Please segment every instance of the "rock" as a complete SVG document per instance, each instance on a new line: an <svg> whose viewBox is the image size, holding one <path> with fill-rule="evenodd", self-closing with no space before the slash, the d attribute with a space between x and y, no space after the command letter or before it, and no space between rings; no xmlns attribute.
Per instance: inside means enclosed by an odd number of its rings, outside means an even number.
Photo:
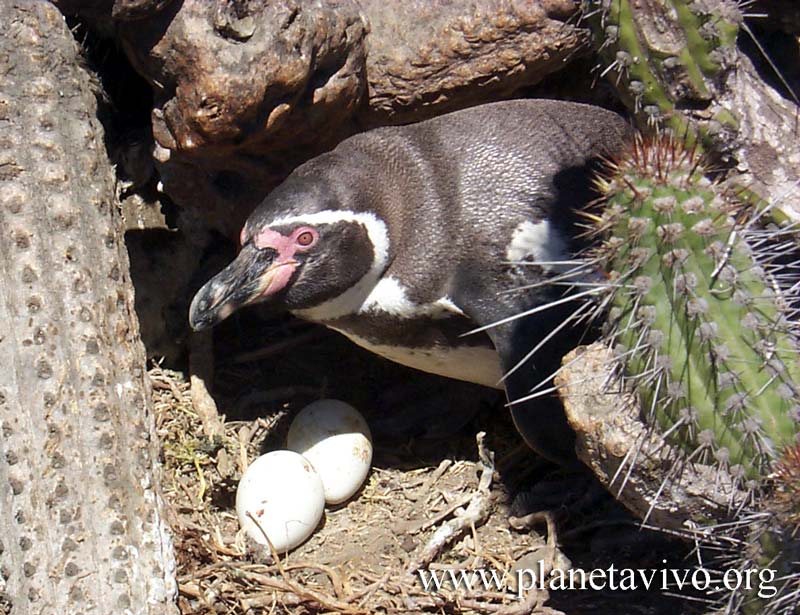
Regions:
<svg viewBox="0 0 800 615"><path fill-rule="evenodd" d="M346 123L360 103L366 86L364 37L367 29L354 0L209 3L204 0L185 0L145 19L118 25L123 45L135 68L148 80L154 90L153 131L164 189L180 205L203 209L213 226L230 235L235 234L251 208L297 164L352 132Z"/></svg>
<svg viewBox="0 0 800 615"><path fill-rule="evenodd" d="M175 0L114 0L111 12L112 18L116 20L135 20L145 18L156 13L164 8Z"/></svg>
<svg viewBox="0 0 800 615"><path fill-rule="evenodd" d="M188 0L154 7L143 17L133 9L148 4L142 0L116 1L114 17L139 20L118 22L119 37L134 67L152 85L154 96L152 123L157 164L164 191L180 206L199 211L212 227L233 238L249 213L294 167L365 127L408 122L509 95L522 87L536 83L586 47L583 31L565 22L577 8L576 0L475 0L466 4L446 1L380 2L373 0L289 0L262 2Z"/></svg>
<svg viewBox="0 0 800 615"><path fill-rule="evenodd" d="M92 28L109 38L113 37L115 32L114 20L120 21L142 19L159 11L176 0L51 0L65 16L78 16L90 24Z"/></svg>
<svg viewBox="0 0 800 615"><path fill-rule="evenodd" d="M79 13L94 23L113 17L117 34L131 63L153 88L152 130L155 143L153 153L164 192L180 206L199 213L208 225L233 239L254 207L299 164L330 148L344 138L365 128L416 121L452 110L513 95L519 89L536 83L588 48L585 31L567 22L578 8L578 0L472 0L464 4L445 0L422 1L346 0L230 0L212 3L205 0L58 0L62 10Z"/></svg>
<svg viewBox="0 0 800 615"><path fill-rule="evenodd" d="M533 84L560 68L586 44L585 32L564 22L576 11L577 3L570 0L542 1L504 0L481 0L457 4L448 0L418 0L387 2L383 0L362 0L361 4L370 25L367 47L368 104L360 114L368 125L417 121L448 111L512 95L519 88Z"/></svg>
<svg viewBox="0 0 800 615"><path fill-rule="evenodd" d="M747 497L747 493L737 490L730 476L712 467L686 461L686 455L663 440L659 433L641 421L641 410L635 395L624 390L615 366L612 352L601 343L578 348L564 357L562 370L555 379L570 425L576 433L576 453L620 503L644 521L661 528L685 530L697 519L726 522Z"/></svg>

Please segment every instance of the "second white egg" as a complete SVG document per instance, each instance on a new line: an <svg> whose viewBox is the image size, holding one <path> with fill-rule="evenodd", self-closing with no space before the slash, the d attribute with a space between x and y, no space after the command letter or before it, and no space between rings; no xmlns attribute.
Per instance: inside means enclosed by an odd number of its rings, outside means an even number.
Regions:
<svg viewBox="0 0 800 615"><path fill-rule="evenodd" d="M324 490L327 504L339 504L352 497L364 482L371 466L372 454L371 434L365 419L355 408L340 400L324 399L310 404L300 411L290 426L287 439L287 448L301 454L310 461L320 476Z"/></svg>
<svg viewBox="0 0 800 615"><path fill-rule="evenodd" d="M321 479L309 461L295 452L280 450L270 452L255 459L246 470L239 484L236 496L236 510L241 526L255 542L267 545L267 536L277 552L283 553L301 544L312 534L321 519L325 504Z"/></svg>

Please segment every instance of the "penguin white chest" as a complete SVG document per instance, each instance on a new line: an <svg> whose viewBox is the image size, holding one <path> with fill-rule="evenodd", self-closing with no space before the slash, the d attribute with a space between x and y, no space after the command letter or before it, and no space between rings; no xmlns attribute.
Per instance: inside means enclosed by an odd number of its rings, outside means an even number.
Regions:
<svg viewBox="0 0 800 615"><path fill-rule="evenodd" d="M430 346L404 346L400 344L382 344L372 340L381 338L380 319L376 321L374 335L369 339L345 327L341 327L329 322L333 319L319 318L319 322L343 334L356 344L376 354L399 364L437 375L474 383L493 388L503 388L500 382L503 374L499 358L495 350L487 346L449 345L435 342ZM351 317L367 319L377 315L387 317L392 326L401 330L417 319L435 321L464 316L463 312L446 296L424 303L416 303L409 298L406 287L391 275L381 279ZM313 319L320 313L310 314L306 311L296 313L300 316Z"/></svg>
<svg viewBox="0 0 800 615"><path fill-rule="evenodd" d="M376 344L351 332L332 327L363 348L394 362L429 373L486 386L491 388L502 389L501 380L503 373L498 355L492 348L478 346L462 346L452 347L436 346L428 348L414 348L391 345Z"/></svg>

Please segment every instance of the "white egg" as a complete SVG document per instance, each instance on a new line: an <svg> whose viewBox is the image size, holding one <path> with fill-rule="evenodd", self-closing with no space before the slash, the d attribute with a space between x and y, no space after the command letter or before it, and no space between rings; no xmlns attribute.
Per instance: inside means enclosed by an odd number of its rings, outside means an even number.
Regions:
<svg viewBox="0 0 800 615"><path fill-rule="evenodd" d="M268 453L257 458L247 469L241 479L236 493L236 509L240 524L255 542L266 545L265 532L277 552L283 553L299 545L311 535L322 517L325 503L323 485L320 477L310 462L296 452L280 450Z"/></svg>
<svg viewBox="0 0 800 615"><path fill-rule="evenodd" d="M325 499L328 504L340 504L356 493L366 478L370 468L372 457L372 446L370 430L363 416L349 404L338 400L324 399L312 403L300 411L290 426L287 439L287 448L301 454L313 464L320 476L324 487Z"/></svg>

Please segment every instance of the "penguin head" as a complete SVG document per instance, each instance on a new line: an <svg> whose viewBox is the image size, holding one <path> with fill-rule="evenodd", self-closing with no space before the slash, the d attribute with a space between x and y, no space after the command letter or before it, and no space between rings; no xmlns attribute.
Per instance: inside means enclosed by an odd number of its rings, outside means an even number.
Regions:
<svg viewBox="0 0 800 615"><path fill-rule="evenodd" d="M385 223L372 212L358 212L345 209L307 187L302 190L279 190L270 195L248 220L240 234L241 250L234 261L210 280L196 293L190 308L189 319L193 330L202 330L218 323L240 308L250 304L268 301L280 308L293 311L312 310L321 306L357 301L379 278L388 261L388 235Z"/></svg>

